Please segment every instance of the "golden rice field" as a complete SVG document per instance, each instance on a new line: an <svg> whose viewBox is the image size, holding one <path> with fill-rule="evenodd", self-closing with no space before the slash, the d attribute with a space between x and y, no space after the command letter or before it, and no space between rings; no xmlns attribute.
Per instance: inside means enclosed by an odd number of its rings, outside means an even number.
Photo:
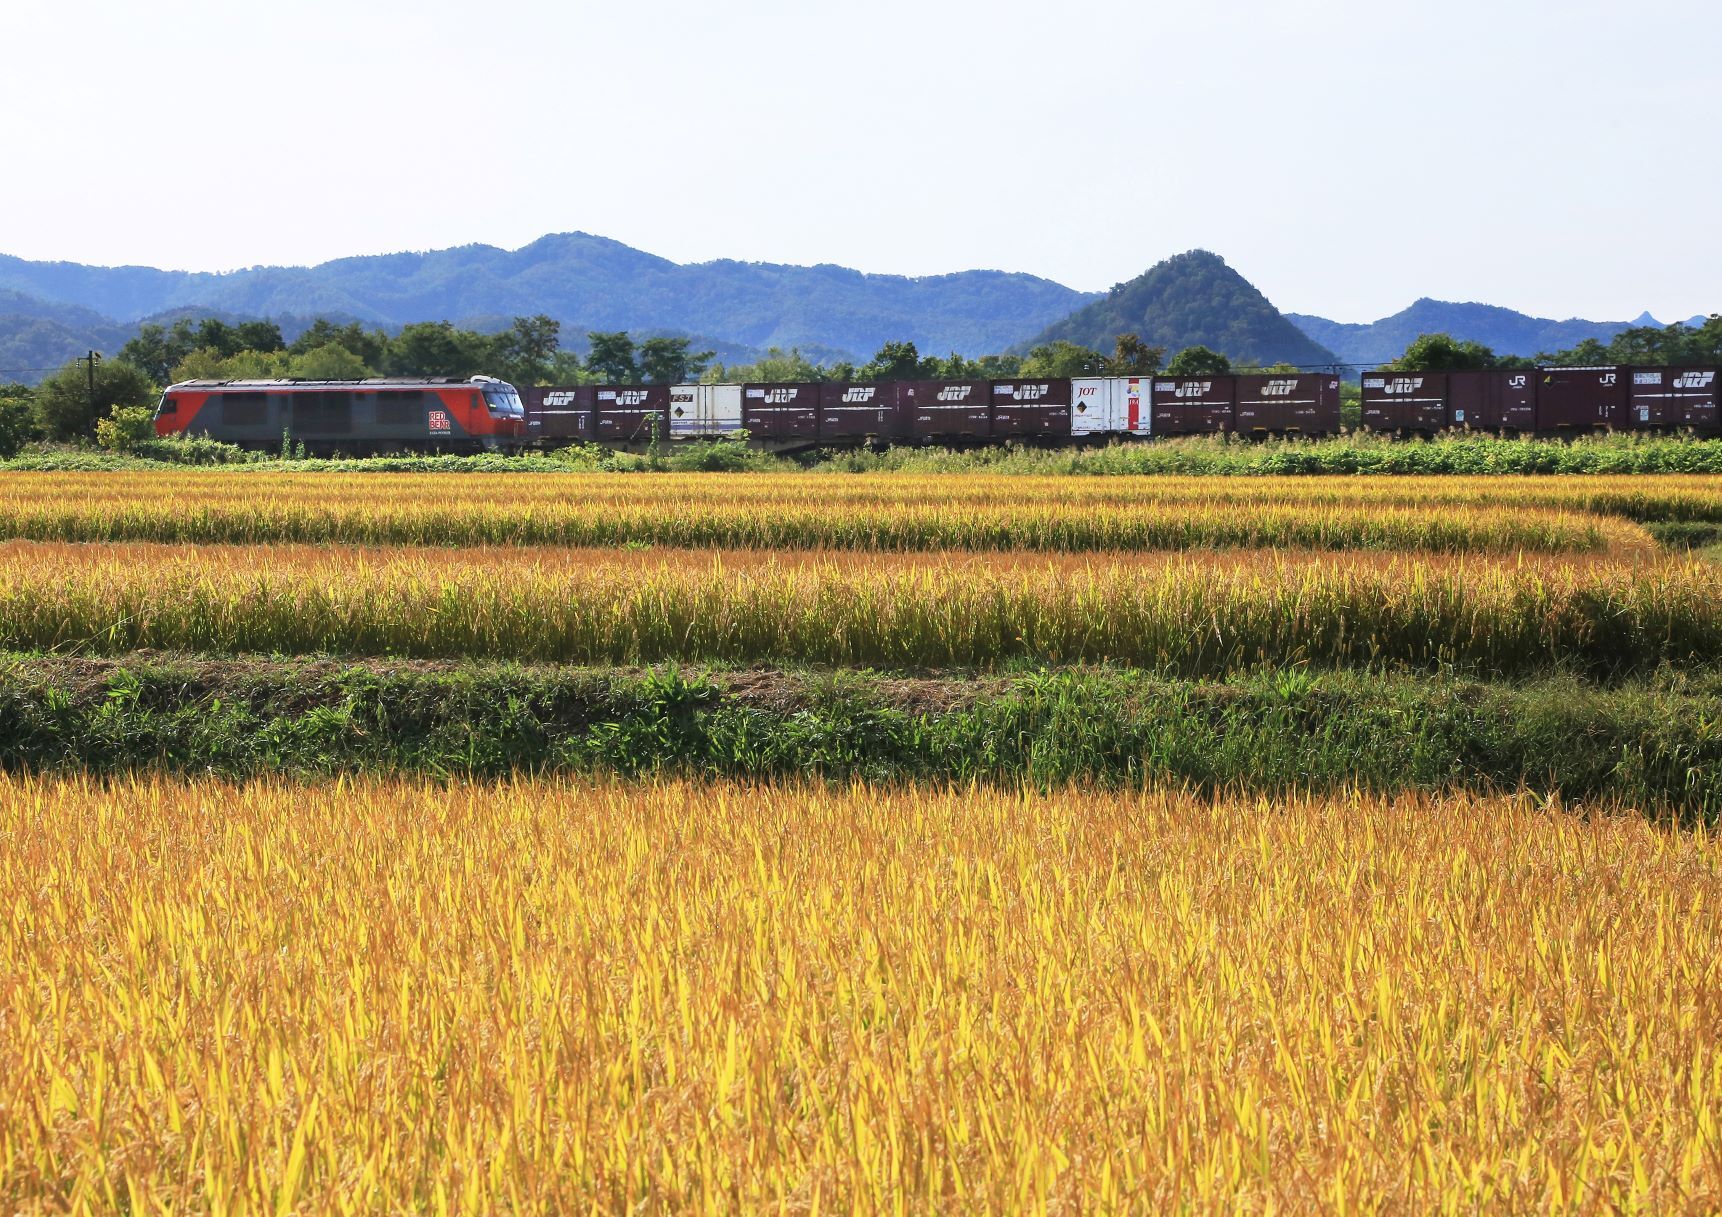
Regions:
<svg viewBox="0 0 1722 1217"><path fill-rule="evenodd" d="M1445 666L1506 675L1568 664L1613 670L1722 659L1722 567L1637 554L1618 559L1250 552L1096 555L610 550L168 546L14 543L0 544L0 648L112 654L136 649L632 663L668 660L983 667L1020 659L1053 663L1105 661L1186 674L1223 672L1266 663Z"/></svg>
<svg viewBox="0 0 1722 1217"><path fill-rule="evenodd" d="M811 474L617 476L608 474L349 474L189 470L139 473L8 473L0 483L0 536L65 541L615 546L629 544L711 547L1090 551L1228 546L1492 552L1622 551L1649 548L1651 541L1631 519L1722 519L1722 478L1091 478L1002 475L842 476Z"/></svg>
<svg viewBox="0 0 1722 1217"><path fill-rule="evenodd" d="M1511 799L1206 801L1175 795L662 784L421 785L382 781L319 787L0 777L0 1205L10 1212L1147 1212L1393 1211L1714 1212L1722 1208L1722 855L1711 838Z"/></svg>

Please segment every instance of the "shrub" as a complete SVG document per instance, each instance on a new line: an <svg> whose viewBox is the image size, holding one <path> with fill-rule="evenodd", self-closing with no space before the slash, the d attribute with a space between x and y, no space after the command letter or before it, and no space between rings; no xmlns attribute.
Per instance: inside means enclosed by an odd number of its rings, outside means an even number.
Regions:
<svg viewBox="0 0 1722 1217"><path fill-rule="evenodd" d="M96 423L96 438L99 446L110 451L130 452L153 436L154 430L153 412L148 406L116 406L107 417Z"/></svg>

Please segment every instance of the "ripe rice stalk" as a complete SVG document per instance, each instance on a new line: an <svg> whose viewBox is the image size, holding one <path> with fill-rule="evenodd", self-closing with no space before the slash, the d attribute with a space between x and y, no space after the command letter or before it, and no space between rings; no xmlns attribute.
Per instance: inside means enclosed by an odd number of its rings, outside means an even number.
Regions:
<svg viewBox="0 0 1722 1217"><path fill-rule="evenodd" d="M1365 478L1338 480L1171 478L1032 478L992 475L673 475L647 478L596 474L541 475L297 474L250 472L241 469L139 473L13 473L0 480L0 537L69 541L621 546L631 544L713 547L1087 551L1231 546L1486 552L1629 552L1653 547L1636 519L1722 519L1722 479Z"/></svg>
<svg viewBox="0 0 1722 1217"><path fill-rule="evenodd" d="M56 545L13 543L0 549L0 648L113 654L136 649L637 663L667 660L778 661L897 667L989 667L1013 661L1111 662L1190 677L1292 661L1348 666L1436 668L1509 676L1564 667L1609 674L1722 659L1722 568L1690 562L1270 553L1126 555L755 553L398 549Z"/></svg>
<svg viewBox="0 0 1722 1217"><path fill-rule="evenodd" d="M355 781L317 785L0 777L0 996L0 1203L8 1211L1078 1212L1339 1210L1712 1212L1722 1207L1722 861L1713 840L1594 809L1582 817L1525 798L1265 799L858 786L528 783L482 786Z"/></svg>

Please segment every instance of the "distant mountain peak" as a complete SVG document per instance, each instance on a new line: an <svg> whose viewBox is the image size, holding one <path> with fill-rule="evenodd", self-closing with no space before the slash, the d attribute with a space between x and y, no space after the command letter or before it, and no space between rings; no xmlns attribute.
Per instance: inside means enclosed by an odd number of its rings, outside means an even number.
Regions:
<svg viewBox="0 0 1722 1217"><path fill-rule="evenodd" d="M582 232L550 233L512 251L479 242L445 249L347 257L309 267L258 267L219 275L132 267L115 269L30 261L0 255L0 287L52 305L79 305L123 324L178 308L255 317L340 314L378 325L546 314L560 321L570 342L595 329L685 333L736 346L817 348L865 357L888 341L909 340L932 352L977 355L1002 351L1096 297L1032 275L983 270L914 278L821 267L725 260L683 265L605 237Z"/></svg>
<svg viewBox="0 0 1722 1217"><path fill-rule="evenodd" d="M1287 315L1305 334L1337 352L1342 360L1351 365L1379 366L1396 358L1422 333L1444 332L1461 341L1478 341L1499 354L1525 357L1570 348L1590 337L1606 343L1621 330L1640 325L1661 326L1648 312L1634 322L1597 322L1580 319L1557 320L1530 316L1508 308L1474 302L1453 302L1421 297L1399 312L1372 323L1342 323L1311 315L1291 314Z"/></svg>
<svg viewBox="0 0 1722 1217"><path fill-rule="evenodd" d="M1194 345L1204 345L1244 364L1288 363L1305 367L1334 362L1335 356L1280 313L1258 289L1211 250L1194 249L1163 260L1134 279L1115 285L1107 295L1047 328L1025 347L1063 339L1098 350L1110 351L1120 333L1134 333L1151 345L1166 347L1169 353Z"/></svg>

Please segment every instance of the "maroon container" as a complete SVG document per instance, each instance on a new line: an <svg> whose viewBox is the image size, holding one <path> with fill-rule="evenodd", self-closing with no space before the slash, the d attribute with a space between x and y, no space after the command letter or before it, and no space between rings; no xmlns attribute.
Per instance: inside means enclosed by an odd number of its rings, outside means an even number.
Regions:
<svg viewBox="0 0 1722 1217"><path fill-rule="evenodd" d="M1071 419L1072 387L1069 378L995 380L991 383L992 433L995 437L1026 436L1068 437L1072 431Z"/></svg>
<svg viewBox="0 0 1722 1217"><path fill-rule="evenodd" d="M635 385L631 386L597 386L594 391L595 409L595 433L601 441L616 443L645 443L653 439L653 419L657 422L657 436L667 443L670 435L669 414L670 385Z"/></svg>
<svg viewBox="0 0 1722 1217"><path fill-rule="evenodd" d="M905 415L909 434L917 439L950 438L987 438L990 434L990 384L984 380L956 380L952 381L910 381L899 384L899 407Z"/></svg>
<svg viewBox="0 0 1722 1217"><path fill-rule="evenodd" d="M586 441L595 438L594 412L596 389L593 385L579 386L532 386L519 389L526 412L527 435L529 439Z"/></svg>
<svg viewBox="0 0 1722 1217"><path fill-rule="evenodd" d="M1535 429L1536 401L1535 375L1527 370L1495 370L1447 372L1449 426L1489 431L1531 431Z"/></svg>
<svg viewBox="0 0 1722 1217"><path fill-rule="evenodd" d="M1329 373L1287 373L1283 374L1248 374L1238 376L1235 413L1237 430L1241 433L1259 432L1325 434L1337 431L1339 424L1339 379Z"/></svg>
<svg viewBox="0 0 1722 1217"><path fill-rule="evenodd" d="M1627 369L1619 367L1558 367L1539 369L1537 376L1537 427L1542 430L1586 430L1623 427L1626 422L1630 375Z"/></svg>
<svg viewBox="0 0 1722 1217"><path fill-rule="evenodd" d="M742 424L752 438L773 439L817 439L819 434L818 415L821 386L815 383L778 383L774 384L745 384L742 391Z"/></svg>
<svg viewBox="0 0 1722 1217"><path fill-rule="evenodd" d="M899 387L893 382L860 384L830 383L819 385L818 437L822 440L856 440L868 438L887 439L898 438L905 434L897 404Z"/></svg>
<svg viewBox="0 0 1722 1217"><path fill-rule="evenodd" d="M1448 374L1436 372L1401 372L1383 371L1367 373L1362 378L1361 425L1366 429L1387 432L1411 431L1430 434L1443 430L1448 424L1446 400Z"/></svg>
<svg viewBox="0 0 1722 1217"><path fill-rule="evenodd" d="M1719 427L1718 404L1718 372L1715 368L1633 368L1630 378L1627 426L1642 429L1691 429L1702 434L1715 434Z"/></svg>
<svg viewBox="0 0 1722 1217"><path fill-rule="evenodd" d="M1230 431L1236 426L1235 409L1237 377L1229 375L1175 378L1158 376L1153 379L1151 394L1151 435L1206 434Z"/></svg>

